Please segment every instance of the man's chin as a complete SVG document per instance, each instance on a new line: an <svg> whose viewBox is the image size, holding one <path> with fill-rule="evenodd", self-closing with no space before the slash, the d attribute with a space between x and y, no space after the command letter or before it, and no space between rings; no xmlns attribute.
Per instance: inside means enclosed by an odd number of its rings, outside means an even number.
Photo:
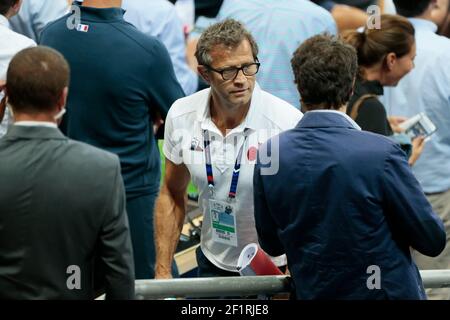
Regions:
<svg viewBox="0 0 450 320"><path fill-rule="evenodd" d="M231 102L236 105L246 105L250 102L251 98L250 100L251 97L236 97L231 99Z"/></svg>

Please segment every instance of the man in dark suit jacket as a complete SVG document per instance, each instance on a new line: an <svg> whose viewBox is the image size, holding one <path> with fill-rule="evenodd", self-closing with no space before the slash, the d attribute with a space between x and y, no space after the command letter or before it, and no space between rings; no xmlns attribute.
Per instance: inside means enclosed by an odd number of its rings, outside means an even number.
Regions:
<svg viewBox="0 0 450 320"><path fill-rule="evenodd" d="M40 44L51 47L62 53L71 67L70 94L67 105L67 113L62 123L61 129L69 138L89 144L118 155L120 159L127 200L126 204L134 255L135 274L137 279L150 279L154 277L155 252L153 230L153 217L154 205L159 192L161 171L158 145L154 135L154 128L159 126L167 114L171 105L180 98L184 97L184 93L176 78L168 51L158 39L146 35L124 20L124 12L121 0L87 0L74 2L73 12L47 25L40 38ZM80 12L80 21L76 22L76 12Z"/></svg>
<svg viewBox="0 0 450 320"><path fill-rule="evenodd" d="M125 195L118 156L87 145L69 140L57 128L58 119L63 115L68 90L69 66L62 56L52 49L40 47L23 50L15 56L9 67L7 76L6 95L14 113L15 122L0 144L0 299L95 299L94 283L106 289L106 299L132 299L134 295L134 270L130 236L125 206Z"/></svg>
<svg viewBox="0 0 450 320"><path fill-rule="evenodd" d="M271 140L260 149L254 177L255 221L261 247L271 255L287 254L289 268L296 286L296 296L300 299L426 299L419 272L410 255L409 248L413 247L425 255L436 256L445 248L446 236L442 222L433 211L417 181L411 172L404 152L388 139L378 135L361 131L354 121L345 114L346 105L350 97L357 70L355 50L340 41L326 36L316 36L306 41L294 54L292 61L296 82L302 98L302 108L306 113L295 129L286 132ZM268 175L267 166L275 167L279 168L277 175Z"/></svg>

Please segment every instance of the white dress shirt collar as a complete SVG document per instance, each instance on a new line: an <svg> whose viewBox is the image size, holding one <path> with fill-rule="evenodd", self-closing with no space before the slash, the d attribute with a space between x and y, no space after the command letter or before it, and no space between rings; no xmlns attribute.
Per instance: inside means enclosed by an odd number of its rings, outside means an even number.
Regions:
<svg viewBox="0 0 450 320"><path fill-rule="evenodd" d="M35 121L18 121L20 122L16 122L13 124L17 126L30 127L42 127L57 128L57 126L56 124L51 122Z"/></svg>
<svg viewBox="0 0 450 320"><path fill-rule="evenodd" d="M345 113L340 111L328 109L326 110L313 110L308 112L318 112L325 113L323 112L330 113L334 113L339 114L339 115L344 117L354 128L360 131L362 130L360 126L350 117Z"/></svg>

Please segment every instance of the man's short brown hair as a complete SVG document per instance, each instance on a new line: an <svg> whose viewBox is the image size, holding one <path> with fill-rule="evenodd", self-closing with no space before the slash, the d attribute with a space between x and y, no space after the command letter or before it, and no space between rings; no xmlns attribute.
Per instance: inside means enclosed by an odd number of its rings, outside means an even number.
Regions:
<svg viewBox="0 0 450 320"><path fill-rule="evenodd" d="M11 7L15 5L19 0L0 0L0 14L3 15L7 14Z"/></svg>
<svg viewBox="0 0 450 320"><path fill-rule="evenodd" d="M236 48L245 40L248 40L251 46L253 56L256 60L258 54L259 48L253 36L244 26L241 22L233 19L227 19L212 25L203 32L198 42L195 55L200 66L201 65L211 65L213 62L210 54L213 47L220 45L227 47Z"/></svg>
<svg viewBox="0 0 450 320"><path fill-rule="evenodd" d="M358 68L356 51L353 47L330 35L317 35L305 41L295 52L291 61L297 87L302 99L302 106L309 111L316 109L338 109L347 104L352 94L354 81L356 77Z"/></svg>
<svg viewBox="0 0 450 320"><path fill-rule="evenodd" d="M13 111L27 113L37 113L50 111L54 109L62 95L64 88L69 86L70 69L68 63L60 53L50 48L44 47L36 47L23 50L16 55L12 60L9 66L7 74L7 82L6 86L9 102L13 106Z"/></svg>

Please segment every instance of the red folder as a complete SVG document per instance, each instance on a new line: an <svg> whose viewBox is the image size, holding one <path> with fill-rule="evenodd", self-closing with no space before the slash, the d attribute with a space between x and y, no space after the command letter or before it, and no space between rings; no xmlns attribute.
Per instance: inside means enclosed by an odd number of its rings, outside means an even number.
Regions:
<svg viewBox="0 0 450 320"><path fill-rule="evenodd" d="M239 273L243 276L256 276L279 275L284 275L280 270L274 263L268 255L255 243L251 243L244 248L241 252L240 256L238 260L238 269Z"/></svg>

